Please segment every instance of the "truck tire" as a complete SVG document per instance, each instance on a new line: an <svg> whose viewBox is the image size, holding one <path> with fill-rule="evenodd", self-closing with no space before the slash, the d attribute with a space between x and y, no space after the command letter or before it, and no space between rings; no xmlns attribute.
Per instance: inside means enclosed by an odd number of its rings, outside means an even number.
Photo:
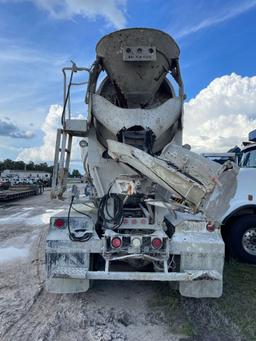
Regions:
<svg viewBox="0 0 256 341"><path fill-rule="evenodd" d="M240 260L244 262L256 264L256 215L247 215L236 218L230 228L230 243L232 254Z"/></svg>

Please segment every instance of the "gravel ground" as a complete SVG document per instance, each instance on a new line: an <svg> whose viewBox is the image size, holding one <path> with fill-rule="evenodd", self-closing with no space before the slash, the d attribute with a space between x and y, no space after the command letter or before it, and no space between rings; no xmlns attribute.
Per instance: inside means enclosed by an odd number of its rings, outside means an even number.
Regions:
<svg viewBox="0 0 256 341"><path fill-rule="evenodd" d="M121 341L152 340L164 341L187 340L208 340L213 341L246 340L238 326L234 323L230 317L221 310L215 300L203 300L187 299L180 296L165 283L153 282L95 281L93 287L87 293L71 295L57 295L48 293L44 288L44 245L49 217L59 210L63 209L67 203L58 201L50 201L48 190L41 196L36 196L5 204L0 204L0 340L7 341L29 340L38 341L55 340L59 341L80 340L104 341L111 340Z"/></svg>

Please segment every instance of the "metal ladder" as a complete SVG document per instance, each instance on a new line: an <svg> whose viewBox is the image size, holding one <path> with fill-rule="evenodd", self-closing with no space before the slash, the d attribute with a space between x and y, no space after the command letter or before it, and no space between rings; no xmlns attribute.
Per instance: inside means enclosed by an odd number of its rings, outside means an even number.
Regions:
<svg viewBox="0 0 256 341"><path fill-rule="evenodd" d="M55 150L54 163L52 182L51 198L57 198L63 200L63 194L66 190L67 186L68 173L69 169L71 156L72 140L73 136L81 137L85 137L87 129L87 121L84 119L71 119L70 93L70 89L72 85L82 85L87 84L87 82L77 83L72 83L73 73L76 73L80 71L90 73L90 69L86 68L77 67L73 61L72 63L72 67L66 67L62 69L64 77L64 87L63 110L62 116L61 120L63 128L61 129L57 129L57 133ZM71 72L69 83L67 85L67 77L66 72Z"/></svg>
<svg viewBox="0 0 256 341"><path fill-rule="evenodd" d="M66 131L62 129L58 129L57 134L55 150L54 163L52 183L51 198L63 199L63 193L65 192L67 184L68 172L70 163L72 143L72 135Z"/></svg>

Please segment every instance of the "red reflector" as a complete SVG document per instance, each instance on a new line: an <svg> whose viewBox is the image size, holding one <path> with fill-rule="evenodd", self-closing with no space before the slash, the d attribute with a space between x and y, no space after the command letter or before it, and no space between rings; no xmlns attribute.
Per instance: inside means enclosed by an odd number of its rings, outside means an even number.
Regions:
<svg viewBox="0 0 256 341"><path fill-rule="evenodd" d="M157 249L161 248L162 244L162 240L158 238L153 238L155 239L152 239L151 243L153 248L156 249Z"/></svg>
<svg viewBox="0 0 256 341"><path fill-rule="evenodd" d="M129 220L128 222L128 219L124 219L123 222L124 224L128 224Z"/></svg>
<svg viewBox="0 0 256 341"><path fill-rule="evenodd" d="M131 219L131 224L136 224L137 223L137 219Z"/></svg>
<svg viewBox="0 0 256 341"><path fill-rule="evenodd" d="M215 226L214 224L210 223L208 223L206 227L209 232L214 232L216 227Z"/></svg>
<svg viewBox="0 0 256 341"><path fill-rule="evenodd" d="M146 219L142 218L141 220L141 224L146 224Z"/></svg>
<svg viewBox="0 0 256 341"><path fill-rule="evenodd" d="M54 223L54 226L57 228L63 228L65 224L65 221L62 219L56 219Z"/></svg>
<svg viewBox="0 0 256 341"><path fill-rule="evenodd" d="M122 244L122 243L121 239L118 237L114 237L111 241L112 247L115 248L120 248Z"/></svg>

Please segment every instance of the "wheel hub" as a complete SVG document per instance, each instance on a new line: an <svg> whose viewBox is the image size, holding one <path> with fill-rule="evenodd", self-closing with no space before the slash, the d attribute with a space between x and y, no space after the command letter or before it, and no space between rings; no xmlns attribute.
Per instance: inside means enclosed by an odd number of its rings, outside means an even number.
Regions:
<svg viewBox="0 0 256 341"><path fill-rule="evenodd" d="M255 256L256 254L256 227L251 227L253 228L249 228L244 234L242 239L242 243L243 247L247 253L248 252L250 254Z"/></svg>

